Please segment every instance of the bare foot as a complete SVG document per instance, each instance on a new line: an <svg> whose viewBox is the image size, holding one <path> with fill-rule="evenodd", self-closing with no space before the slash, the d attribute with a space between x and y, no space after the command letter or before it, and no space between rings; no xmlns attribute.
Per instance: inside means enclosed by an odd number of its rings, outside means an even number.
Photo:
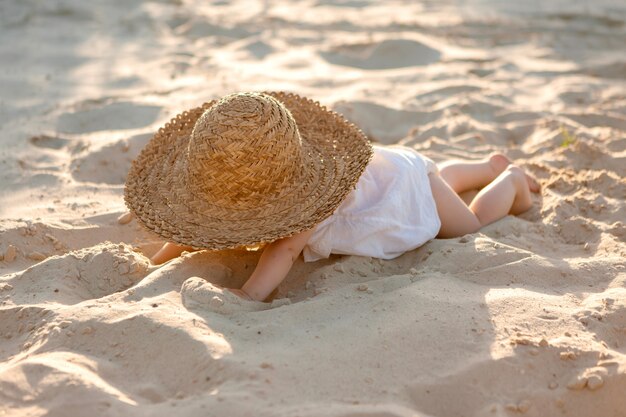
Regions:
<svg viewBox="0 0 626 417"><path fill-rule="evenodd" d="M496 176L505 170L512 162L508 157L501 153L494 153L489 157L489 161L494 172ZM541 188L539 183L532 177L528 174L524 172L528 186L530 191L534 193L538 193Z"/></svg>
<svg viewBox="0 0 626 417"><path fill-rule="evenodd" d="M511 173L513 176L516 192L515 198L509 212L510 214L517 215L526 211L532 207L532 198L530 192L530 187L527 186L527 176L523 169L513 164L507 165L506 171Z"/></svg>

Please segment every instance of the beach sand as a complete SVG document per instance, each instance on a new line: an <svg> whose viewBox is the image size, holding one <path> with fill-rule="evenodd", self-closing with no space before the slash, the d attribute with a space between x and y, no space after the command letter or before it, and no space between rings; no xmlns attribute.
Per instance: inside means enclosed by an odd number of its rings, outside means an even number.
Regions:
<svg viewBox="0 0 626 417"><path fill-rule="evenodd" d="M0 8L0 416L422 416L626 416L626 6L620 1L437 2L332 0L290 2L170 0L153 1L3 0ZM299 259L272 302L259 311L227 303L219 313L208 307L207 284L239 286L251 275L260 251L193 252L157 268L146 260L162 243L127 215L122 193L129 164L158 128L181 111L234 91L287 90L311 97L355 122L376 143L409 145L437 161L481 158L500 150L536 177L543 187L531 210L518 217L510 216L464 238L433 241L390 262L346 255L306 264Z"/></svg>

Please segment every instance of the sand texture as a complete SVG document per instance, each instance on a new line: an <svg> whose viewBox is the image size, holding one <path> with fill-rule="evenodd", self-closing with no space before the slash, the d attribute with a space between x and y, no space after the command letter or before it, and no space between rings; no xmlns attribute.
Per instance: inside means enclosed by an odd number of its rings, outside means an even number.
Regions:
<svg viewBox="0 0 626 417"><path fill-rule="evenodd" d="M318 0L299 1L103 0L1 0L0 9L0 416L291 416L376 417L572 416L625 417L626 407L626 6L623 1L416 1ZM211 296L213 285L241 286L253 270L260 251L193 252L157 268L146 259L162 244L126 214L122 190L130 163L154 132L178 112L237 90L287 90L314 98L358 124L374 142L409 145L436 160L482 158L494 151L503 152L534 175L543 187L531 210L519 217L510 216L474 234L451 240L435 240L390 262L345 255L306 265L300 257L271 304L236 303Z"/></svg>

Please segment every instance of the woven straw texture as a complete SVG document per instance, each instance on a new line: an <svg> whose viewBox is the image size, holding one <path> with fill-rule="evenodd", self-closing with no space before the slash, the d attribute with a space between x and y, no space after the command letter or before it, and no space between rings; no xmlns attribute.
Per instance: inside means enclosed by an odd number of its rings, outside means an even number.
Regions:
<svg viewBox="0 0 626 417"><path fill-rule="evenodd" d="M311 228L332 214L355 185L372 156L372 147L363 132L342 116L311 100L294 94L281 92L236 93L179 114L158 131L133 162L127 178L124 197L127 205L142 225L167 240L197 248L216 250L267 243Z"/></svg>

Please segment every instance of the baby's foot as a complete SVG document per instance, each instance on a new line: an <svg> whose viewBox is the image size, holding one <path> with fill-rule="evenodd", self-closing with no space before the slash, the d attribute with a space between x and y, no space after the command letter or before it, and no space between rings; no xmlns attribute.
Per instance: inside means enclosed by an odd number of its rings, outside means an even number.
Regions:
<svg viewBox="0 0 626 417"><path fill-rule="evenodd" d="M494 153L489 157L489 161L494 172L496 176L505 170L512 162L508 157L501 153ZM526 180L528 184L530 192L537 193L540 191L540 184L532 177L529 174L525 173Z"/></svg>
<svg viewBox="0 0 626 417"><path fill-rule="evenodd" d="M181 288L181 294L183 305L188 308L205 308L218 313L225 314L231 314L237 312L247 312L264 310L270 308L269 304L257 301L249 300L242 298L231 291L214 285L199 277L191 277L184 282Z"/></svg>

